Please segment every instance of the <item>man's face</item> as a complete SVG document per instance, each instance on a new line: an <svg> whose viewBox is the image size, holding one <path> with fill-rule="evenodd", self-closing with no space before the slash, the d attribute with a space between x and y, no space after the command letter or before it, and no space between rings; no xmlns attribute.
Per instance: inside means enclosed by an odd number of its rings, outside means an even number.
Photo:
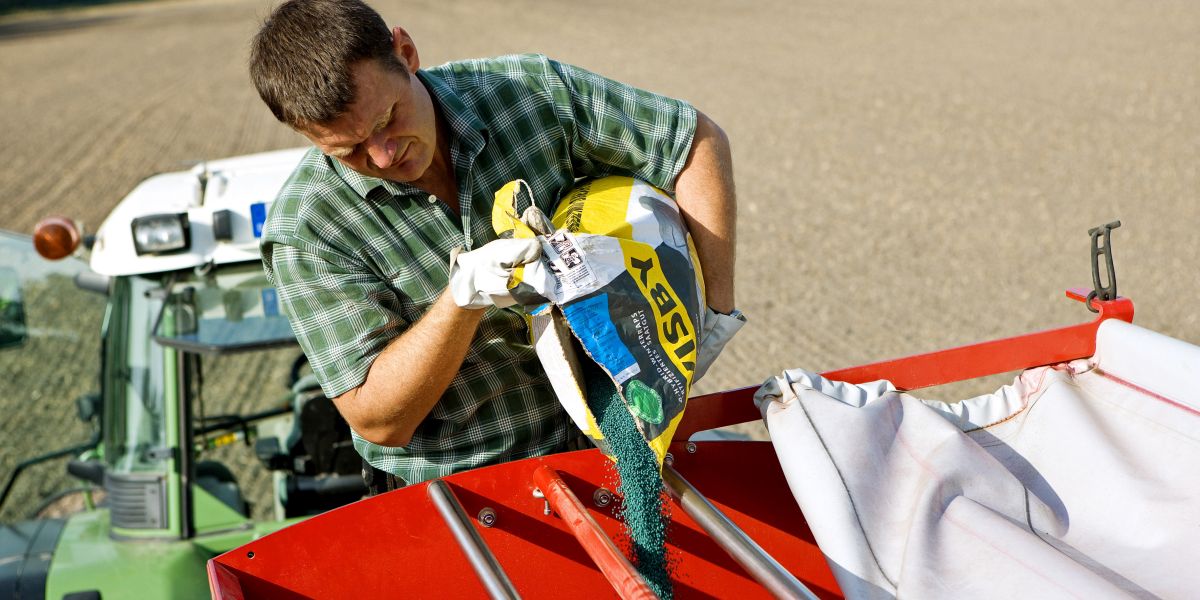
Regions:
<svg viewBox="0 0 1200 600"><path fill-rule="evenodd" d="M403 74L387 68L375 60L367 60L351 67L356 99L344 115L330 123L310 125L301 131L324 153L335 158L351 169L361 174L401 182L413 182L423 177L432 162L437 146L436 115L428 92L413 71L407 79Z"/></svg>

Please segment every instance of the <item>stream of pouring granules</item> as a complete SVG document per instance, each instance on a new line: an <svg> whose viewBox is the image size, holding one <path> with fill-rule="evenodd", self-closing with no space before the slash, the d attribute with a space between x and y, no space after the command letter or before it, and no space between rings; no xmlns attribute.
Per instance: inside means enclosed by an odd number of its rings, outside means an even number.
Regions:
<svg viewBox="0 0 1200 600"><path fill-rule="evenodd" d="M620 490L624 497L620 511L633 545L635 564L652 589L663 599L672 599L673 591L668 569L666 550L667 520L662 501L663 484L656 457L643 438L611 379L590 360L584 359L588 403L600 429L617 459L616 467L621 483Z"/></svg>

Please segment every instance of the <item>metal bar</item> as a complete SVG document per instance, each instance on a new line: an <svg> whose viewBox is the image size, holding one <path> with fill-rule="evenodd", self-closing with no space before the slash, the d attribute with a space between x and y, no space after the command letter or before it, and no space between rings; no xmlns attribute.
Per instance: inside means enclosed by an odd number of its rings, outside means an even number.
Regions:
<svg viewBox="0 0 1200 600"><path fill-rule="evenodd" d="M70 455L74 455L96 447L100 440L100 433L96 432L88 442L54 451L40 456L25 460L18 464L10 475L3 489L0 493L0 508L4 504L18 477L29 467L40 463Z"/></svg>
<svg viewBox="0 0 1200 600"><path fill-rule="evenodd" d="M205 435L217 431L239 428L245 428L258 421L293 412L291 404L243 416L239 415L214 415L207 417L206 421L218 421L215 423L194 428L194 435Z"/></svg>
<svg viewBox="0 0 1200 600"><path fill-rule="evenodd" d="M199 356L175 350L169 350L175 354L176 360L178 438L177 445L178 451L175 455L175 466L180 482L179 508L180 512L180 539L191 539L195 534L194 500L192 490L192 484L195 480L195 453L193 443L192 416L192 397L189 393L192 389L193 377L192 371L189 367L189 357L199 367Z"/></svg>
<svg viewBox="0 0 1200 600"><path fill-rule="evenodd" d="M519 595L494 555L471 523L469 517L447 484L441 479L430 482L428 486L428 494L443 519L448 526L491 598L498 599L519 599Z"/></svg>
<svg viewBox="0 0 1200 600"><path fill-rule="evenodd" d="M546 500L568 526L572 533L621 598L628 599L654 599L658 597L643 578L600 527L583 505L557 473L546 465L540 465L534 472L534 481Z"/></svg>
<svg viewBox="0 0 1200 600"><path fill-rule="evenodd" d="M712 504L671 466L664 465L662 475L667 488L679 501L685 512L701 526L708 535L756 580L777 598L802 598L808 600L818 600L815 595Z"/></svg>

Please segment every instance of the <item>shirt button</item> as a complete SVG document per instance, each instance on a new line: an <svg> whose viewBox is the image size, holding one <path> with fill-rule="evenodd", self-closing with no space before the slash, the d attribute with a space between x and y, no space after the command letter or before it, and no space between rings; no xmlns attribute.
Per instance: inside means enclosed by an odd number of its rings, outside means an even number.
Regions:
<svg viewBox="0 0 1200 600"><path fill-rule="evenodd" d="M429 195L427 201L431 204L432 204L438 201L438 199L436 195Z"/></svg>

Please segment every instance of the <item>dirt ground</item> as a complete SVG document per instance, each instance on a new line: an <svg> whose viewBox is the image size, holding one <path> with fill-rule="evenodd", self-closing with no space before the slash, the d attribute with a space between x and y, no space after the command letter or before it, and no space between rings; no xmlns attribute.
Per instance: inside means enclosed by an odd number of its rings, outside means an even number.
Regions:
<svg viewBox="0 0 1200 600"><path fill-rule="evenodd" d="M1137 303L1139 324L1200 344L1200 314L1189 301L1200 296L1200 24L1200 3L1185 0L1133 3L1110 0L984 0L968 3L928 0L766 0L750 5L710 0L590 3L517 1L376 1L387 20L404 26L417 41L425 65L484 55L537 51L658 92L688 99L722 125L732 141L739 194L738 301L751 322L698 388L702 392L757 384L786 367L824 370L1087 320L1091 313L1063 297L1065 287L1091 286L1088 228L1120 219L1113 241L1120 292ZM257 98L244 74L248 39L271 4L252 0L171 0L65 12L19 15L0 21L0 124L5 151L0 168L0 228L26 232L43 215L63 213L94 226L138 180L152 173L183 168L192 161L300 145L303 140L275 122ZM0 449L6 465L30 451L32 441L8 432ZM994 379L934 392L950 399L994 388ZM0 395L0 415L21 409L9 393Z"/></svg>

